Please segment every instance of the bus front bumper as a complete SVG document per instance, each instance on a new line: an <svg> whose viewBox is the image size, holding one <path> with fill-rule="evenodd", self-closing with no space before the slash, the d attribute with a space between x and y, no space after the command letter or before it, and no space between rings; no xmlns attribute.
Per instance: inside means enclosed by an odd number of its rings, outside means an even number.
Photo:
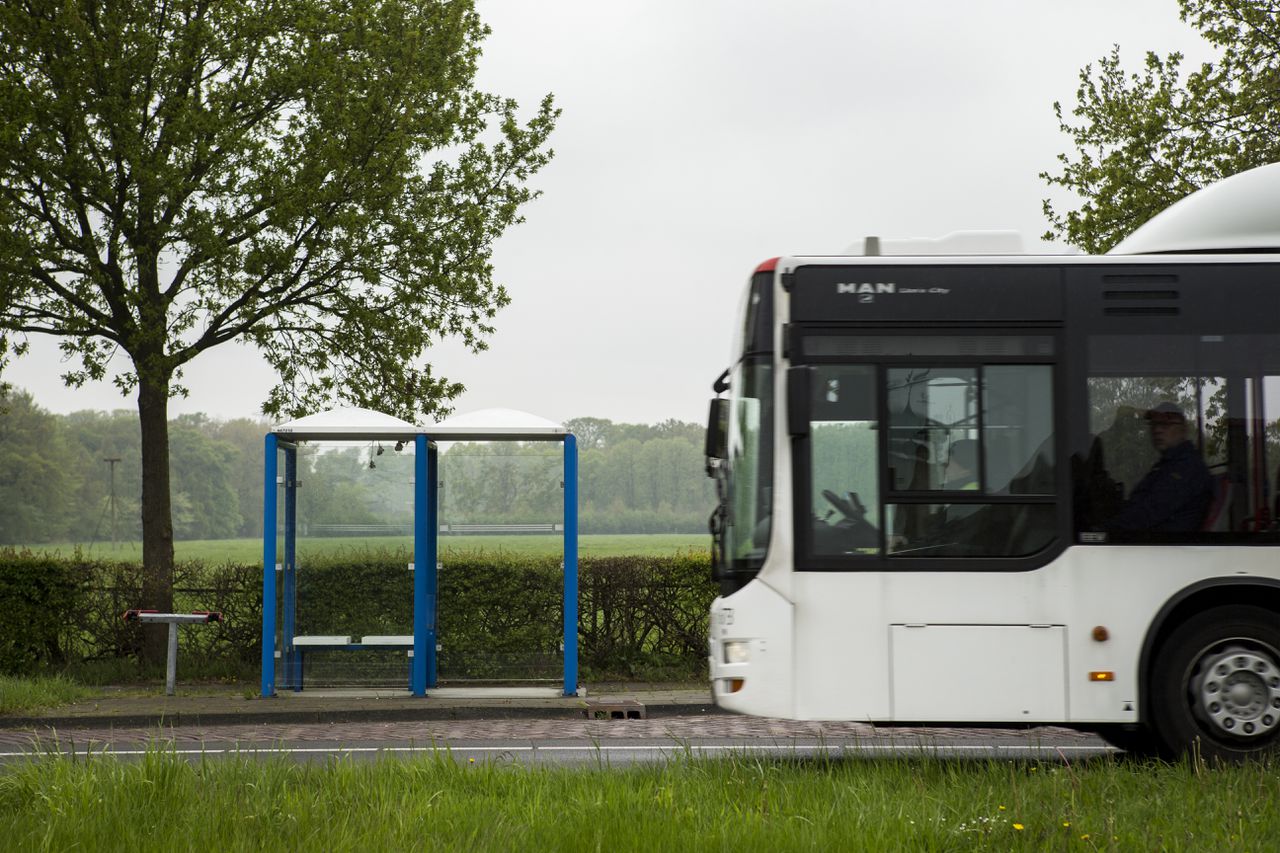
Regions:
<svg viewBox="0 0 1280 853"><path fill-rule="evenodd" d="M714 702L725 710L757 716L789 717L794 715L792 626L793 606L764 583L754 580L732 595L715 599L710 614L709 665Z"/></svg>

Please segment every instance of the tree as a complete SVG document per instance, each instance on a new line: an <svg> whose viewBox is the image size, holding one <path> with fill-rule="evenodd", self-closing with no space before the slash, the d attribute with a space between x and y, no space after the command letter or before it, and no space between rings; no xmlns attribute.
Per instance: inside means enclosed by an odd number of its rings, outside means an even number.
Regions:
<svg viewBox="0 0 1280 853"><path fill-rule="evenodd" d="M175 501L181 498L190 509L185 518L174 513L175 537L181 539L216 539L233 537L242 524L242 511L234 480L234 465L237 456L236 447L208 436L208 419L203 415L183 415L170 423L171 478L172 496Z"/></svg>
<svg viewBox="0 0 1280 853"><path fill-rule="evenodd" d="M81 475L70 532L72 541L90 544L90 548L107 542L136 541L140 538L141 513L139 499L141 494L140 433L137 414L124 408L109 413L87 410L75 412L61 418L62 425L72 450L73 466Z"/></svg>
<svg viewBox="0 0 1280 853"><path fill-rule="evenodd" d="M598 449L605 447L607 443L609 434L614 425L611 420L592 417L580 417L567 420L564 425L575 437L579 450Z"/></svg>
<svg viewBox="0 0 1280 853"><path fill-rule="evenodd" d="M201 429L209 438L230 445L234 451L231 466L232 485L236 493L236 502L240 509L241 521L239 529L231 535L236 538L261 537L263 519L261 510L263 466L263 437L270 428L269 421L243 418L225 421L207 420L202 422Z"/></svg>
<svg viewBox="0 0 1280 853"><path fill-rule="evenodd" d="M0 396L0 545L26 544L52 540L65 533L70 517L72 500L80 470L70 463L71 454L59 419L36 405L28 392L14 391Z"/></svg>
<svg viewBox="0 0 1280 853"><path fill-rule="evenodd" d="M136 390L141 433L144 606L170 608L173 555L167 432L167 400L182 392L181 367L210 348L235 340L256 345L281 379L262 407L268 415L294 415L344 402L381 408L404 418L443 413L462 385L434 375L421 356L435 339L452 334L479 351L507 292L491 279L491 246L533 196L525 182L551 155L544 145L557 115L549 95L524 125L513 101L475 90L474 78L485 28L469 0L30 0L0 4L0 287L0 349L22 356L30 334L54 334L74 366L63 378L72 385L106 377L115 353L129 360L112 378L125 394ZM148 658L163 655L163 631L148 640Z"/></svg>
<svg viewBox="0 0 1280 853"><path fill-rule="evenodd" d="M1280 2L1261 0L1180 0L1181 16L1221 52L1218 59L1181 78L1182 54L1159 55L1148 51L1142 72L1127 74L1122 67L1119 48L1081 71L1076 105L1072 112L1079 125L1064 119L1061 103L1053 104L1061 129L1071 137L1076 151L1059 155L1060 174L1041 173L1048 184L1069 190L1082 199L1079 209L1060 214L1047 199L1043 208L1051 226L1044 239L1060 238L1091 253L1105 252L1146 221L1177 200L1213 182L1245 170L1280 160Z"/></svg>

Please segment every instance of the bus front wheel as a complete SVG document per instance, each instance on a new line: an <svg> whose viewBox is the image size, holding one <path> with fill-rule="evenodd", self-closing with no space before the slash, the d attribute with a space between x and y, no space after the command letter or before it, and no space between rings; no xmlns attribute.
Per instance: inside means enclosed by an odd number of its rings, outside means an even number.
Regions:
<svg viewBox="0 0 1280 853"><path fill-rule="evenodd" d="M1164 753L1171 757L1192 752L1204 758L1235 762L1265 755L1275 749L1280 733L1280 622L1275 613L1258 607L1238 605L1213 608L1198 615L1181 625L1157 653L1152 674L1152 702L1150 718Z"/></svg>

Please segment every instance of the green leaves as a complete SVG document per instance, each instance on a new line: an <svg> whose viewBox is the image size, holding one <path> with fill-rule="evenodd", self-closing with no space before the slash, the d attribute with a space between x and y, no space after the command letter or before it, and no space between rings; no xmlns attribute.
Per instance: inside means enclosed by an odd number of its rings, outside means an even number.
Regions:
<svg viewBox="0 0 1280 853"><path fill-rule="evenodd" d="M1043 208L1051 226L1044 239L1062 239L1091 253L1104 253L1152 216L1184 196L1215 181L1280 158L1280 4L1255 0L1181 0L1181 17L1222 50L1218 62L1205 64L1182 79L1182 55L1147 53L1141 71L1125 72L1118 48L1081 72L1072 118L1065 118L1061 104L1053 105L1062 130L1071 138L1075 152L1058 155L1060 172L1040 174L1048 184L1069 190L1081 199L1080 208L1062 213L1047 199Z"/></svg>
<svg viewBox="0 0 1280 853"><path fill-rule="evenodd" d="M48 665L64 663L65 649L60 641L65 631L66 617L76 610L86 596L86 576L77 565L52 558L0 550L0 611L0 675L35 673Z"/></svg>
<svg viewBox="0 0 1280 853"><path fill-rule="evenodd" d="M6 117L0 145L0 331L61 335L76 363L67 381L101 378L117 345L134 360L118 382L129 391L144 365L154 385L167 386L176 369L205 350L237 338L255 343L282 376L264 409L290 416L340 403L370 404L409 418L438 415L462 386L433 376L422 358L435 339L452 334L479 350L508 294L491 278L490 247L534 195L525 183L551 156L545 145L558 113L549 95L525 121L514 102L473 88L485 28L470 1L362 0L339 4L314 0L181 0L113 3L34 0L0 10L0 109Z"/></svg>
<svg viewBox="0 0 1280 853"><path fill-rule="evenodd" d="M717 595L705 554L678 554L665 557L583 557L579 568L581 665L594 678L637 676L679 680L704 676L710 601ZM560 666L560 643L563 637L563 575L559 557L476 551L446 554L439 577L438 636L444 647L439 661L444 677L528 677L513 665L542 664L541 676L555 675ZM120 613L139 602L144 574L136 563L95 560L77 554L64 560L0 549L0 674L19 673L70 660L125 658L137 653L138 627L121 621ZM412 634L413 574L407 571L408 552L352 550L329 556L304 556L298 569L297 633ZM258 565L191 561L176 565L175 609L222 611L225 621L202 630L180 632L183 666L213 666L261 659L262 571Z"/></svg>
<svg viewBox="0 0 1280 853"><path fill-rule="evenodd" d="M441 414L463 386L432 375L424 353L437 338L453 334L479 350L507 296L488 264L493 240L518 219L517 209L534 195L523 184L551 156L544 146L557 114L549 96L524 125L513 102L473 88L480 43L486 32L470 0L29 0L0 5L0 277L0 368L34 333L56 335L72 365L63 378L71 385L105 378L117 350L130 362L112 379L125 394L137 387L143 437L144 554L155 579L147 595L168 587L172 558L165 405L177 393L181 367L206 350L236 339L257 345L282 379L262 407L267 414L295 416L343 402L382 409L410 420Z"/></svg>

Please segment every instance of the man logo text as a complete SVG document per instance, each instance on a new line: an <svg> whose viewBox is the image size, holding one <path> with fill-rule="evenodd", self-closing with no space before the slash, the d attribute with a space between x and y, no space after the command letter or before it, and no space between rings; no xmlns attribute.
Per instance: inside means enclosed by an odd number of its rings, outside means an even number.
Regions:
<svg viewBox="0 0 1280 853"><path fill-rule="evenodd" d="M875 283L867 282L858 283L854 282L837 283L837 293L842 294L856 294L860 295L881 294L895 294L896 284L891 282L886 283L882 282Z"/></svg>

